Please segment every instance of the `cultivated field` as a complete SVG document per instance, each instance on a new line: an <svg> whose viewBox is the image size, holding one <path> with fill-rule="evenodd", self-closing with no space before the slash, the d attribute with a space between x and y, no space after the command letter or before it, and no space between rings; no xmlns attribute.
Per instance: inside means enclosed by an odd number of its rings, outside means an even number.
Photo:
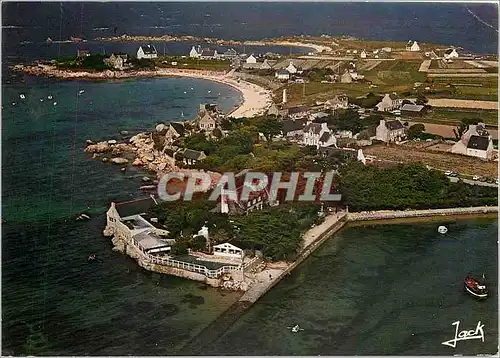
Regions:
<svg viewBox="0 0 500 358"><path fill-rule="evenodd" d="M434 107L441 107L464 108L472 108L492 110L498 110L498 102L492 101L482 101L470 100L450 99L442 98L440 99L429 99L428 104Z"/></svg>
<svg viewBox="0 0 500 358"><path fill-rule="evenodd" d="M378 159L396 161L407 163L421 163L429 166L433 168L445 171L450 170L466 175L478 175L493 178L497 177L498 173L497 162L485 162L479 159L471 157L454 154L428 150L420 150L411 146L399 145L393 145L387 146L385 144L381 144L363 148L363 153L374 156Z"/></svg>

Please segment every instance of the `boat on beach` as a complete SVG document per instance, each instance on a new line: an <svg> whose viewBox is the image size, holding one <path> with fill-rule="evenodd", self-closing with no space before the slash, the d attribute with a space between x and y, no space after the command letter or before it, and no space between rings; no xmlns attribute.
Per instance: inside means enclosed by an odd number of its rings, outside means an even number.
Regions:
<svg viewBox="0 0 500 358"><path fill-rule="evenodd" d="M484 273L483 276L481 280L473 278L473 277L469 275L465 277L464 282L464 290L468 293L475 297L480 298L486 298L488 295L488 290L485 281Z"/></svg>

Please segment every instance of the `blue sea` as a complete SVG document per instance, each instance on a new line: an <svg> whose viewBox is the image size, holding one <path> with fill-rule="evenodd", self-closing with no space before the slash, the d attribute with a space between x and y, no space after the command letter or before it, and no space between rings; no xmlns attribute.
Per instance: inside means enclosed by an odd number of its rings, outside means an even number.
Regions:
<svg viewBox="0 0 500 358"><path fill-rule="evenodd" d="M2 4L2 343L3 355L171 355L186 350L185 345L237 300L238 294L219 291L196 282L151 273L137 267L133 260L113 251L109 239L102 236L108 202L139 198L142 173L130 166L124 174L114 165L95 160L83 152L85 140L125 139L119 132L126 130L131 135L151 129L156 123L193 118L200 102L216 102L225 111L242 101L238 92L227 86L202 80L175 78L126 80L99 82L58 80L11 75L7 66L20 62L75 54L76 44L46 45L45 38L62 39L80 35L89 40L88 46L95 52L134 51L138 44L102 43L92 40L98 36L183 34L222 38L257 39L296 34L345 34L367 39L428 41L443 44L454 44L475 52L496 52L498 33L472 16L463 4L269 3L8 3ZM434 229L440 223L348 228L341 232L252 308L210 347L205 348L206 354L470 354L495 352L498 345L497 295L482 304L461 293L460 277L470 271L487 274L497 292L497 225L494 219L457 221L447 241L437 236ZM451 323L460 319L468 328L480 319L487 324L485 343L472 341L453 350L439 344L453 333ZM479 18L498 29L497 6L490 4L466 4ZM184 54L190 48L190 43L158 44L159 53ZM295 323L305 327L300 336L291 336L286 327ZM289 53L289 47L253 48L252 50ZM93 218L86 222L76 222L73 217L84 210ZM98 262L86 262L92 252L99 258Z"/></svg>

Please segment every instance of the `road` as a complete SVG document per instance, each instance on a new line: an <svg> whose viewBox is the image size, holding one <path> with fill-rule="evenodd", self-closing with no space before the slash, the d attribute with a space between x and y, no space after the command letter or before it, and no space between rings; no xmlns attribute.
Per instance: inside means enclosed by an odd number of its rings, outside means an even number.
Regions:
<svg viewBox="0 0 500 358"><path fill-rule="evenodd" d="M464 179L460 178L463 182L472 185L487 186L494 187L498 187L498 185L494 183L490 183L478 181L476 181L468 179ZM452 182L456 182L460 179L457 177L448 177Z"/></svg>

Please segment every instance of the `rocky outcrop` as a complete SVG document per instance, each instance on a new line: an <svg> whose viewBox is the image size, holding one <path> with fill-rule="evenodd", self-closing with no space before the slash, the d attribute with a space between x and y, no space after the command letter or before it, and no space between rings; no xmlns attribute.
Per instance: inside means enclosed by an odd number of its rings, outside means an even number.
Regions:
<svg viewBox="0 0 500 358"><path fill-rule="evenodd" d="M120 157L114 157L116 158L112 158L110 161L115 164L127 164L129 162L128 159Z"/></svg>

